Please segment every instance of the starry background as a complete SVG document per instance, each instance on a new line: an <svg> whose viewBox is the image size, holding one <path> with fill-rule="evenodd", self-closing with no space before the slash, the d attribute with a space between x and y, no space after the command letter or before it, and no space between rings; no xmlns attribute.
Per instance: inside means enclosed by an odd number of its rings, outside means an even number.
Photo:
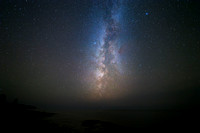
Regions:
<svg viewBox="0 0 200 133"><path fill-rule="evenodd" d="M199 10L200 2L196 0L126 0L122 3L123 9L123 17L121 18L123 27L122 42L123 50L119 52L122 58L124 86L120 88L122 94L113 99L103 99L95 100L88 98L90 95L90 88L93 57L101 28L102 18L110 8L106 6L109 0L43 0L39 1L31 0L0 0L0 93L5 93L11 101L17 97L21 103L31 104L46 108L90 107L109 107L132 108L182 108L195 107L199 103L200 75L200 21Z"/></svg>

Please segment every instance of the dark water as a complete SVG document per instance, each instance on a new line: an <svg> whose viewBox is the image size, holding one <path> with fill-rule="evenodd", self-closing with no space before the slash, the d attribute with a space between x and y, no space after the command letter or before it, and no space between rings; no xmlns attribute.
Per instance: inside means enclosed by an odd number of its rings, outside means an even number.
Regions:
<svg viewBox="0 0 200 133"><path fill-rule="evenodd" d="M21 104L18 104L16 101L12 103L8 103L2 94L0 101L0 132L2 133L13 132L13 129L15 132L30 133L40 132L55 133L88 133L115 132L119 132L152 131L156 131L160 132L167 131L169 132L177 130L178 131L187 131L191 132L194 130L199 130L199 123L200 117L198 108L177 109L163 110L123 110L119 110L115 109L111 110L100 110L96 109L84 110L68 110L56 112L52 113L40 110L33 106Z"/></svg>
<svg viewBox="0 0 200 133"><path fill-rule="evenodd" d="M74 111L69 111L55 114L55 115L50 118L49 117L49 121L52 121L56 123L61 126L67 126L77 130L78 131L83 132L87 131L89 132L104 131L104 129L107 131L123 131L127 130L131 131L142 130L157 130L161 129L170 130L188 130L195 129L199 126L197 121L199 117L198 112L190 110L82 110L80 111L76 110L72 110Z"/></svg>

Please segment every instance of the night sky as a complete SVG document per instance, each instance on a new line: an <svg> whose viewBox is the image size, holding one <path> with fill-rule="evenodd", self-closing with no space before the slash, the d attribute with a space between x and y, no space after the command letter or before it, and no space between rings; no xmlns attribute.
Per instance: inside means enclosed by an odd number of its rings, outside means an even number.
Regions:
<svg viewBox="0 0 200 133"><path fill-rule="evenodd" d="M133 108L184 108L194 106L198 103L200 92L200 12L200 2L197 0L0 0L0 93L6 94L10 101L16 98L22 103L30 104L45 108L65 108L76 107L85 108L96 107L102 108L106 107Z"/></svg>

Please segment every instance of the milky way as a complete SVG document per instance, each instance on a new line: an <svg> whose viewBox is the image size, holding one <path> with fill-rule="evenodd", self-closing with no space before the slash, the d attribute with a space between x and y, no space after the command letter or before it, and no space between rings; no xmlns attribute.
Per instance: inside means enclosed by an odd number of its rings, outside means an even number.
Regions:
<svg viewBox="0 0 200 133"><path fill-rule="evenodd" d="M99 38L97 42L96 55L95 59L96 63L96 67L94 71L95 74L94 89L98 96L103 97L111 94L108 93L112 93L112 90L117 88L118 86L117 82L117 78L119 78L121 66L120 57L119 58L120 52L119 53L120 45L120 37L121 25L120 21L121 17L122 3L121 1L116 0L114 1L108 1L106 4L106 14L103 19L103 27L102 25L103 32L101 36Z"/></svg>
<svg viewBox="0 0 200 133"><path fill-rule="evenodd" d="M194 99L200 87L200 24L199 9L200 1L194 0L0 0L0 96L2 92L7 95L11 102L16 98L23 103L34 105L40 107L56 107L61 106L65 108L75 107L84 108L97 106L128 107L135 109L142 107L141 109L156 107L173 107L177 105L178 108L194 102L189 98Z"/></svg>

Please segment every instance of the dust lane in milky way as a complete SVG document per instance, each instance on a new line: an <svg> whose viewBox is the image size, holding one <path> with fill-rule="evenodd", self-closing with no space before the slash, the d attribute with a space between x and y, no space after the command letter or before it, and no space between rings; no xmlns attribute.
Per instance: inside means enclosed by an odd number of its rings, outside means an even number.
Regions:
<svg viewBox="0 0 200 133"><path fill-rule="evenodd" d="M121 25L120 21L122 13L121 14L122 6L122 1L116 0L114 1L108 1L108 3L106 3L106 14L103 19L103 31L102 35L98 38L96 53L97 53L95 58L96 62L95 77L94 85L93 88L98 97L104 97L109 96L109 98L113 90L117 91L117 87L120 87L117 83L117 78L119 78L121 66L120 65L120 59L119 55L120 45L120 31Z"/></svg>

